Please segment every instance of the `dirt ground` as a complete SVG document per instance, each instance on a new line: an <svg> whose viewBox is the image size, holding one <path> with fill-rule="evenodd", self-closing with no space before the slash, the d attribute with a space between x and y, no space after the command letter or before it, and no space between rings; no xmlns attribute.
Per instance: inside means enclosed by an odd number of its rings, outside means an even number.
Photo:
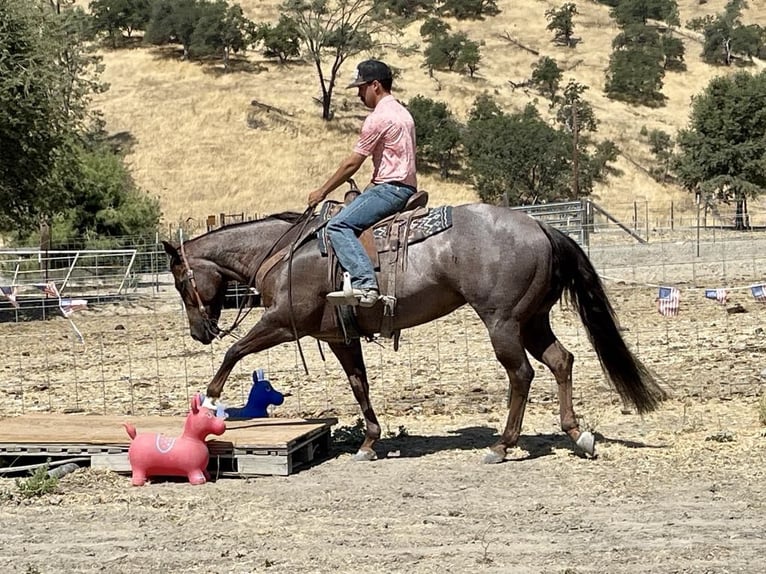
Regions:
<svg viewBox="0 0 766 574"><path fill-rule="evenodd" d="M553 404L531 404L520 446L503 465L480 465L482 449L492 442L503 413L498 410L479 416L412 416L391 419L392 425L404 425L406 432L380 442L380 461L355 463L346 452L293 476L219 480L202 486L165 482L132 488L126 476L84 469L62 478L58 493L31 500L20 499L11 478L1 480L0 568L12 572L213 572L217 573L284 572L496 572L585 573L644 572L689 573L762 572L766 518L766 441L754 398L728 401L670 402L659 412L643 418L614 411L597 426L598 456L594 461L576 456L558 430Z"/></svg>
<svg viewBox="0 0 766 574"><path fill-rule="evenodd" d="M575 357L575 405L584 425L597 435L597 459L579 457L560 431L552 378L539 366L519 445L502 465L481 465L482 455L504 424L505 377L492 358L485 335L466 310L405 335L399 353L366 343L373 395L385 431L376 462L356 463L342 443L328 460L290 476L218 480L203 486L161 481L135 488L127 476L83 468L61 479L58 492L34 499L22 499L13 477L0 479L0 569L24 573L83 572L344 573L369 572L690 573L763 572L766 529L766 428L759 420L766 350L762 342L763 309L740 295L731 298L747 312L732 314L698 294L686 293L680 316L666 319L654 311L653 292L611 285L609 290L629 344L673 392L674 398L650 415L623 414L620 400L607 389L586 336L571 313L556 309L553 326ZM78 413L182 413L190 390L201 389L227 346L203 349L189 340L179 313L164 305L147 308L104 307L77 317L87 345L76 347L63 319L0 326L7 354L0 386L3 416L48 410ZM265 367L277 389L294 393L274 416L338 416L340 430L355 424L357 409L333 360L322 363L313 343L303 341L312 375L304 376L292 345L246 362L227 387L224 399L235 404L246 390L250 369Z"/></svg>

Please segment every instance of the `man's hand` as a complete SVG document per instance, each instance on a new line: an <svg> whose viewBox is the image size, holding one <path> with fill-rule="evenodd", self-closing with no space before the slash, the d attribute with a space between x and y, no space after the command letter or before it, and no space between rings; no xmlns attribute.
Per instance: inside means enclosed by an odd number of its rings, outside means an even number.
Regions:
<svg viewBox="0 0 766 574"><path fill-rule="evenodd" d="M347 158L342 161L340 165L334 173L323 186L312 192L308 197L308 206L314 208L322 201L333 191L354 175L366 158L367 157L356 152L352 152Z"/></svg>
<svg viewBox="0 0 766 574"><path fill-rule="evenodd" d="M312 208L316 207L326 196L322 191L318 189L312 192L308 197L308 206Z"/></svg>

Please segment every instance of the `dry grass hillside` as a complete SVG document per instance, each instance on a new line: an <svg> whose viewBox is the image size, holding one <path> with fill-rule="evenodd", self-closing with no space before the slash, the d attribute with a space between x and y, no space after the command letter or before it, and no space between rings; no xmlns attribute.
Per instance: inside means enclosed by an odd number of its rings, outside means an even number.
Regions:
<svg viewBox="0 0 766 574"><path fill-rule="evenodd" d="M216 213L267 213L284 210L302 211L309 191L322 183L353 144L365 110L353 90L338 90L335 97L336 119L328 123L321 121L316 74L311 64L298 62L282 67L254 52L248 53L241 70L223 75L220 67L179 61L175 53L150 48L104 51L105 79L112 88L95 102L103 112L110 132L128 132L136 139L127 159L138 185L161 200L165 221L171 223ZM673 133L687 123L690 101L715 75L730 72L701 63L699 42L685 37L687 72L666 74L663 93L668 97L667 106L657 109L633 107L606 99L602 89L612 41L617 32L606 7L592 2L579 2L575 33L583 39L573 50L553 45L544 15L546 9L559 7L562 2L547 0L499 1L500 15L477 22L450 21L453 31L465 31L471 39L483 42L481 67L475 79L437 71L431 79L422 67L422 52L403 58L392 52L379 55L401 71L394 92L403 102L419 94L445 102L463 120L477 95L487 90L509 110L518 110L537 95L512 88L508 82L526 79L538 57L506 40L506 33L521 44L556 59L569 76L591 88L585 94L601 122L599 136L614 140L625 154L616 166L624 173L596 189L597 200L607 208L623 214L632 200L648 200L656 206L674 200L678 210L691 202L681 190L657 184L629 160L648 165L652 161L638 135L643 125ZM465 185L423 175L420 186L430 192L434 204L476 201L475 193ZM249 17L257 22L277 21L279 0L239 0ZM700 6L699 0L679 0L681 20L721 12L726 0L712 0ZM742 20L766 26L766 0L751 0ZM402 31L404 41L419 42L419 22ZM345 63L340 81L344 83L354 75L356 60ZM252 99L279 109L285 114L260 111L251 106ZM364 182L370 171L366 165L357 181Z"/></svg>

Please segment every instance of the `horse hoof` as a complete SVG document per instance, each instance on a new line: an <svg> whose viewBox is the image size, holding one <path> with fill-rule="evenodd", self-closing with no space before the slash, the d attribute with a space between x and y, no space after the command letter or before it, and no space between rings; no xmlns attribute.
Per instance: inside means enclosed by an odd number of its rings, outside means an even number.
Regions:
<svg viewBox="0 0 766 574"><path fill-rule="evenodd" d="M595 452L595 439L592 433L585 431L581 433L576 442L577 447L583 451L590 456L594 456Z"/></svg>
<svg viewBox="0 0 766 574"><path fill-rule="evenodd" d="M352 459L355 461L370 461L378 459L375 451L371 450L366 450L360 449L353 455Z"/></svg>
<svg viewBox="0 0 766 574"><path fill-rule="evenodd" d="M502 456L498 453L491 449L490 448L485 455L482 462L485 464L496 464L500 463L504 461L504 456Z"/></svg>
<svg viewBox="0 0 766 574"><path fill-rule="evenodd" d="M200 406L204 408L206 408L210 410L215 411L217 410L217 403L218 399L217 398L213 398L209 396L206 396L203 402Z"/></svg>

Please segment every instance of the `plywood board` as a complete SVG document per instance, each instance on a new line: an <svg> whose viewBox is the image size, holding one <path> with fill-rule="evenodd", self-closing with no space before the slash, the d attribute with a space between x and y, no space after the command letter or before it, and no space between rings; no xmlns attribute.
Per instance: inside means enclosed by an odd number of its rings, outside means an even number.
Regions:
<svg viewBox="0 0 766 574"><path fill-rule="evenodd" d="M138 432L156 433L177 436L182 433L185 417L134 417L87 415L41 414L0 418L0 456L12 457L15 464L28 457L45 457L59 459L63 457L82 456L89 458L92 468L109 469L118 472L131 472L127 453L130 442L122 424L127 421L136 425ZM330 448L330 429L337 419L325 419L313 420L268 418L230 422L224 435L209 438L207 443L210 454L208 469L213 476L226 475L244 476L265 475L288 475L328 455Z"/></svg>
<svg viewBox="0 0 766 574"><path fill-rule="evenodd" d="M161 433L174 436L182 434L185 417L88 415L38 414L0 418L0 443L30 444L41 444L116 445L129 443L129 438L123 426L124 421L135 425L139 433ZM323 419L317 420L266 418L229 422L225 434L208 439L229 443L235 448L258 448L281 447L288 449L303 436L336 424L337 419Z"/></svg>

